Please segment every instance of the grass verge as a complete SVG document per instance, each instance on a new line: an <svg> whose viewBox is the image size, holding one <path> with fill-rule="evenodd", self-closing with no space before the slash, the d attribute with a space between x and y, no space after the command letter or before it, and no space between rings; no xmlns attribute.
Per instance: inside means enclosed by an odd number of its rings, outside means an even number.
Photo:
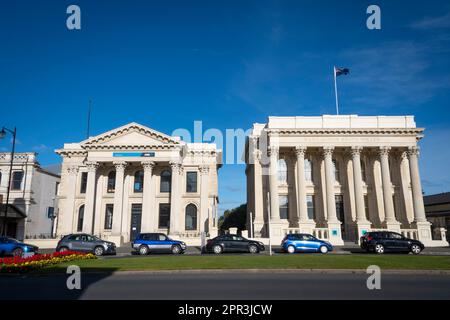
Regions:
<svg viewBox="0 0 450 320"><path fill-rule="evenodd" d="M109 271L164 270L222 269L365 269L370 265L376 265L383 269L400 270L450 270L450 256L423 256L401 255L384 255L380 256L374 255L324 255L298 254L296 255L280 255L270 256L260 255L250 256L228 255L216 256L212 255L198 256L182 256L163 255L154 256L88 260L65 263L43 269L43 272L57 272L73 264L77 265L84 271Z"/></svg>

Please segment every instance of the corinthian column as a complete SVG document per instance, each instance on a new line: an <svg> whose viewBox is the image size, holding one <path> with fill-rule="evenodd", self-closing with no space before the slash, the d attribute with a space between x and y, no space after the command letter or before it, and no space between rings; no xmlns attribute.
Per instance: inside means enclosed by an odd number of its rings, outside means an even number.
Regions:
<svg viewBox="0 0 450 320"><path fill-rule="evenodd" d="M278 164L279 148L276 146L269 146L270 160L270 177L269 175L270 210L271 220L280 220L279 204L278 189Z"/></svg>
<svg viewBox="0 0 450 320"><path fill-rule="evenodd" d="M153 187L153 176L152 174L155 163L151 161L146 161L141 163L144 169L144 178L143 193L142 216L142 228L143 232L153 232L157 229L154 223L155 219L153 219L152 214L154 215L158 213L155 207L155 198Z"/></svg>
<svg viewBox="0 0 450 320"><path fill-rule="evenodd" d="M358 223L366 223L368 222L366 217L364 200L363 187L363 183L361 165L361 157L362 147L352 147L351 151L352 155L353 173L355 193L356 211L356 217Z"/></svg>
<svg viewBox="0 0 450 320"><path fill-rule="evenodd" d="M85 206L83 224L83 232L90 234L94 233L93 232L93 226L94 222L93 220L95 213L94 214L96 187L96 174L99 163L90 161L85 163L88 171L87 180L87 185L85 197Z"/></svg>
<svg viewBox="0 0 450 320"><path fill-rule="evenodd" d="M411 147L408 151L411 182L412 192L413 198L414 218L415 222L427 222L424 207L423 197L419 169L418 159L420 152L419 147Z"/></svg>
<svg viewBox="0 0 450 320"><path fill-rule="evenodd" d="M379 151L381 165L382 177L383 200L384 204L385 214L385 221L388 229L399 231L399 224L395 217L395 213L394 209L392 188L389 165L389 159L390 147L381 147Z"/></svg>
<svg viewBox="0 0 450 320"><path fill-rule="evenodd" d="M180 177L183 170L182 165L177 162L172 162L170 163L172 171L171 179L171 197L170 202L171 200L170 207L170 221L169 234L180 234L180 228L179 224L181 211L180 208L181 197L180 182Z"/></svg>
<svg viewBox="0 0 450 320"><path fill-rule="evenodd" d="M325 164L325 173L327 208L327 222L337 222L339 221L337 217L335 197L334 189L335 179L334 174L332 157L333 155L334 147L324 147L323 152Z"/></svg>
<svg viewBox="0 0 450 320"><path fill-rule="evenodd" d="M121 234L122 225L123 205L124 182L124 178L125 170L127 163L123 161L113 162L116 170L115 189L114 198L113 217L112 234L116 236L120 236Z"/></svg>
<svg viewBox="0 0 450 320"><path fill-rule="evenodd" d="M306 183L305 178L304 169L305 171L305 155L307 148L305 147L299 146L295 148L297 160L296 164L297 166L297 199L298 215L299 223L309 222L308 214L307 209L307 202L306 204L307 199L305 183Z"/></svg>

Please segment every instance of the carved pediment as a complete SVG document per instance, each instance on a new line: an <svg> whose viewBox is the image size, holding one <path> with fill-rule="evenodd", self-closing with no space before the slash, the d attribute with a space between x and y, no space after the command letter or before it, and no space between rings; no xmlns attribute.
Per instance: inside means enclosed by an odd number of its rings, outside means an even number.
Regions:
<svg viewBox="0 0 450 320"><path fill-rule="evenodd" d="M92 137L80 143L86 147L95 146L140 146L147 145L151 146L180 144L180 141L170 136L136 123L132 123L107 132L103 134L93 137Z"/></svg>

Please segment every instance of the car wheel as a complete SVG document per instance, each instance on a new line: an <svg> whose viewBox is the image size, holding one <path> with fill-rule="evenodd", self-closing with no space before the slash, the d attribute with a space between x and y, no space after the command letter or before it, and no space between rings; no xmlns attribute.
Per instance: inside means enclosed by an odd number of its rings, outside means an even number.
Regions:
<svg viewBox="0 0 450 320"><path fill-rule="evenodd" d="M413 244L411 247L411 252L416 255L420 254L420 253L422 250L420 246L416 244Z"/></svg>
<svg viewBox="0 0 450 320"><path fill-rule="evenodd" d="M380 254L384 254L385 250L384 246L381 244L376 244L374 248L375 253Z"/></svg>
<svg viewBox="0 0 450 320"><path fill-rule="evenodd" d="M214 253L219 254L220 254L224 251L223 250L222 246L219 245L215 245L213 248Z"/></svg>
<svg viewBox="0 0 450 320"><path fill-rule="evenodd" d="M14 249L12 253L14 257L21 257L23 254L23 249L19 248L15 248L17 249Z"/></svg>
<svg viewBox="0 0 450 320"><path fill-rule="evenodd" d="M145 245L143 245L139 247L139 254L142 255L147 255L149 252L149 248Z"/></svg>
<svg viewBox="0 0 450 320"><path fill-rule="evenodd" d="M296 251L294 246L290 245L289 245L287 249L287 252L290 254L296 253L294 252Z"/></svg>
<svg viewBox="0 0 450 320"><path fill-rule="evenodd" d="M58 249L58 252L65 252L70 250L66 247L62 247Z"/></svg>
<svg viewBox="0 0 450 320"><path fill-rule="evenodd" d="M94 253L97 256L102 256L104 253L104 248L100 246L97 246L96 248L95 246Z"/></svg>
<svg viewBox="0 0 450 320"><path fill-rule="evenodd" d="M173 245L171 249L172 254L180 254L181 252L181 247L178 245Z"/></svg>
<svg viewBox="0 0 450 320"><path fill-rule="evenodd" d="M321 246L319 249L322 254L327 254L328 252L328 247L324 246Z"/></svg>
<svg viewBox="0 0 450 320"><path fill-rule="evenodd" d="M252 245L249 246L249 253L254 254L258 253L258 251L259 251L257 246L252 244Z"/></svg>

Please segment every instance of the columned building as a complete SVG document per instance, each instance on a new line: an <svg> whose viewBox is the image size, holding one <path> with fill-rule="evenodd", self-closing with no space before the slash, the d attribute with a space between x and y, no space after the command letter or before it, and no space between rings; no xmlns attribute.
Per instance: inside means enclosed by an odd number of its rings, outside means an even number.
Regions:
<svg viewBox="0 0 450 320"><path fill-rule="evenodd" d="M336 245L341 245L346 241L357 242L360 236L371 230L391 230L422 241L427 245L433 245L430 224L425 215L418 161L419 157L418 141L422 138L424 129L417 128L413 116L383 116L363 117L355 115L345 116L324 116L315 117L270 117L266 124L254 124L246 146L248 229L253 231L253 237L270 237L279 242L287 233L308 233L327 240Z"/></svg>
<svg viewBox="0 0 450 320"><path fill-rule="evenodd" d="M186 143L178 137L172 137L135 123L132 123L78 143L65 143L64 148L56 151L63 158L62 171L62 178L59 196L59 211L58 235L80 232L90 233L112 241L119 245L131 241L139 232L162 232L181 238L199 238L202 232L213 235L217 232L218 181L217 176L221 161L221 151L216 148L215 144L199 143Z"/></svg>

